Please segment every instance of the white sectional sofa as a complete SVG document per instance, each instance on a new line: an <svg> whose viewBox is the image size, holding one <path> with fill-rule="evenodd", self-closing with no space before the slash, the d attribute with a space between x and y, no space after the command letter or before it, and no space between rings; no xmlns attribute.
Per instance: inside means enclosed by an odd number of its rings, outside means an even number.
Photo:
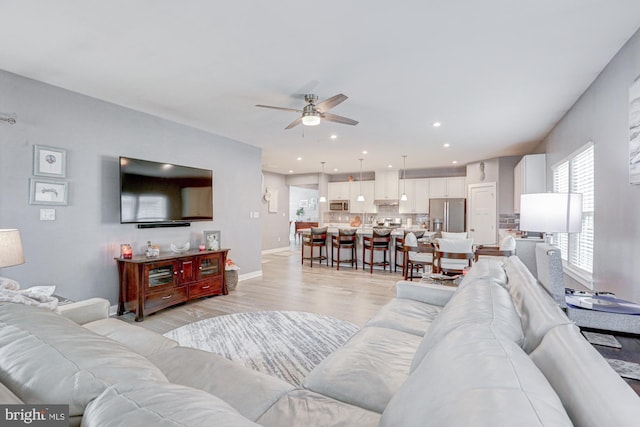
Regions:
<svg viewBox="0 0 640 427"><path fill-rule="evenodd" d="M212 426L471 426L636 426L640 420L640 399L587 342L516 257L511 257L502 265L492 260L479 260L457 289L414 282L398 282L396 298L383 307L356 335L317 366L299 388L210 353L183 347L151 331L107 317L108 303L102 299L64 306L63 315L10 303L0 303L0 403L69 403L72 425L95 426L149 425Z"/></svg>

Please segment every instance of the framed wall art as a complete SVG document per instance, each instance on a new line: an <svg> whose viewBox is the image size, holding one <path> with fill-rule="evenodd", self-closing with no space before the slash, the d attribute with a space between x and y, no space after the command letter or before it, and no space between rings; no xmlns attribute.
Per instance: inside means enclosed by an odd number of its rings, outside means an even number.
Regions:
<svg viewBox="0 0 640 427"><path fill-rule="evenodd" d="M64 181L52 181L35 178L30 178L30 197L29 202L33 205L68 205L68 183Z"/></svg>
<svg viewBox="0 0 640 427"><path fill-rule="evenodd" d="M41 176L62 178L66 177L66 150L58 148L40 145L34 145L33 175L37 176Z"/></svg>
<svg viewBox="0 0 640 427"><path fill-rule="evenodd" d="M629 180L630 184L640 184L640 75L632 85L629 90Z"/></svg>

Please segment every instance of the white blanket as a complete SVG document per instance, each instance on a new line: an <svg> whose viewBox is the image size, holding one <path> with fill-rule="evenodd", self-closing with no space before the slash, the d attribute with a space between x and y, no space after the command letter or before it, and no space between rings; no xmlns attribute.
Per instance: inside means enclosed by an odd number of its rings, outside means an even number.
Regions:
<svg viewBox="0 0 640 427"><path fill-rule="evenodd" d="M36 289L30 289L20 290L20 285L16 282L10 279L4 278L0 278L0 302L9 302L41 307L52 311L57 309L58 305L58 300L54 297L40 292Z"/></svg>

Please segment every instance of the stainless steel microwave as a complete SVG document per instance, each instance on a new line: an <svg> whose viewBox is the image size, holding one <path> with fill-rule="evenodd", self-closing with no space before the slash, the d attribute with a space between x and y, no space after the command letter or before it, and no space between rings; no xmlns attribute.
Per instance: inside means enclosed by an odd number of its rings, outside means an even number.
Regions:
<svg viewBox="0 0 640 427"><path fill-rule="evenodd" d="M349 212L349 201L347 200L334 200L329 202L329 211L336 212Z"/></svg>

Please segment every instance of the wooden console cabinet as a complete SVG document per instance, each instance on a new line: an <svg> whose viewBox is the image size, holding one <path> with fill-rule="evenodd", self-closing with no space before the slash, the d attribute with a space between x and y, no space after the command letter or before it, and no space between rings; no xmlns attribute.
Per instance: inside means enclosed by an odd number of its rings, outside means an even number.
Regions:
<svg viewBox="0 0 640 427"><path fill-rule="evenodd" d="M188 300L212 295L229 294L224 279L224 267L228 249L213 251L192 251L181 254L170 254L153 258L148 258L144 256L137 256L130 259L117 258L120 287L119 292L118 315L122 315L126 311L135 312L135 321L142 321L146 315Z"/></svg>

